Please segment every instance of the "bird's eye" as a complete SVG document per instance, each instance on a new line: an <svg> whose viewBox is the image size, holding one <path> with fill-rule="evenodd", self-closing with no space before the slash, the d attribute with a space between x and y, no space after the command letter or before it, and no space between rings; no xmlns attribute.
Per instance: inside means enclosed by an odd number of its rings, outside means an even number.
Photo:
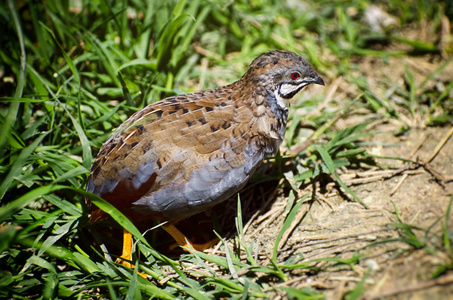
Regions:
<svg viewBox="0 0 453 300"><path fill-rule="evenodd" d="M292 80L295 80L299 78L300 76L300 74L296 72L293 73L292 72L290 76Z"/></svg>

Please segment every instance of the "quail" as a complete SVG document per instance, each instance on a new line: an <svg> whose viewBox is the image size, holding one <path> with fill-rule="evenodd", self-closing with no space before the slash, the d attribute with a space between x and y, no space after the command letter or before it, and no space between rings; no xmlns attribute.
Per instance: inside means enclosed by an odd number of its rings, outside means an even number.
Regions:
<svg viewBox="0 0 453 300"><path fill-rule="evenodd" d="M114 131L101 148L92 166L86 189L111 203L132 221L151 219L166 223L162 226L180 245L203 250L211 245L205 244L199 245L191 244L175 226L178 221L208 209L238 193L255 171L264 158L275 155L283 139L287 123L289 100L304 87L312 83L324 85L323 80L305 59L291 51L277 50L262 54L252 61L247 71L238 81L225 86L194 93L170 97L151 104L134 114ZM123 259L131 259L131 235L125 230L123 245ZM105 212L92 205L91 223L109 216Z"/></svg>

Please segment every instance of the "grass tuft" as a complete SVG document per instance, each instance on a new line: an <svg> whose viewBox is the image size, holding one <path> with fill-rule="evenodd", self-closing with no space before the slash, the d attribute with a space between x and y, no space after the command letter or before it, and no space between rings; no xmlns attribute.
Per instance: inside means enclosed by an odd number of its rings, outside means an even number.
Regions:
<svg viewBox="0 0 453 300"><path fill-rule="evenodd" d="M372 272L363 272L362 265L369 249L392 243L405 245L399 253L423 253L442 260L430 274L435 279L453 270L451 215L452 197L445 209L445 216L432 221L428 227L410 224L394 204L392 231L398 236L379 240L353 250L349 256L340 252L307 258L305 253L296 251L291 236L302 221L306 223L311 208L322 201L330 203L320 192L336 190L346 204L350 199L365 208L373 206L359 197L346 175L351 172L375 170L384 157L369 151L365 143L377 135L376 124L397 124L396 136L403 136L412 130L432 126L451 126L453 113L453 83L448 74L452 64L451 30L445 24L453 19L453 6L442 1L410 0L389 0L379 5L395 21L375 29L366 17L373 2L363 0L345 1L211 1L207 0L179 1L17 1L8 0L0 3L0 23L6 33L0 37L0 216L0 297L11 299L49 298L166 299L259 298L324 299L326 285L320 284L322 272L349 271L360 279L355 286L347 288L342 296L354 300L365 295ZM236 219L217 221L222 227L232 223L234 237L220 234L221 242L215 250L171 257L157 251L154 227L144 233L112 205L84 189L93 158L112 131L140 108L166 97L215 87L238 80L255 56L272 49L287 49L303 54L327 82L326 89L305 90L292 104L285 141L280 154L263 167L238 200ZM89 225L86 198L108 213L117 224L132 233L135 239L134 270L115 262L117 256L103 236ZM251 234L255 227L273 228L272 239ZM392 159L429 169L429 165L396 154ZM273 215L269 208L277 197L285 203ZM418 64L425 56L434 67L423 68ZM399 68L402 77L383 70ZM120 236L114 236L112 245L120 242ZM149 274L148 280L141 277L138 272ZM260 198L266 199L261 207Z"/></svg>

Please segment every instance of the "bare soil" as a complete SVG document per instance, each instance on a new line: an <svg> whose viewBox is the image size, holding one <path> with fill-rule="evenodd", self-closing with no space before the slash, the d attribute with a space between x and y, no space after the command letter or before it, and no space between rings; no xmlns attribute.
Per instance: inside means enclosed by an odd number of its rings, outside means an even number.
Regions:
<svg viewBox="0 0 453 300"><path fill-rule="evenodd" d="M328 263L322 263L316 266L326 266L326 269L297 283L294 287L311 286L327 290L328 299L340 299L346 291L351 290L369 270L366 280L367 299L395 295L388 299L448 299L447 295L453 297L453 273L447 273L443 278L446 284L435 283L430 281L437 268L449 261L442 246L442 228L440 220L445 220L447 207L453 190L453 181L441 181L421 167L385 179L387 170L362 172L362 176L356 172L345 173L342 177L351 184L355 178L358 183L351 186L354 193L368 205L369 209L364 208L356 202L345 201L344 194L334 192L325 196L329 203L319 200L307 204L307 213L282 248L280 255L286 256L302 254L306 260L328 257L350 258L355 255L360 255L359 264L354 266L353 270L348 266L327 269ZM379 149L382 156L396 156L407 158L419 145L423 146L416 152L421 161L432 154L439 141L449 132L450 128L427 128L423 130L414 130L405 138L395 138L392 133L381 134L374 139L383 142L390 142L392 146ZM453 140L449 140L430 164L431 171L444 177L453 176ZM405 242L379 242L399 239L406 236L395 228L398 223L395 209L398 210L404 223L416 226L425 230L412 230L422 242L426 242L427 246L417 249ZM360 179L371 179L372 183L360 183ZM452 214L448 218L453 223ZM424 231L429 228L429 232Z"/></svg>
<svg viewBox="0 0 453 300"><path fill-rule="evenodd" d="M363 122L369 122L367 130L376 134L362 140L369 153L379 156L407 159L418 163L410 163L395 159L375 159L376 166L353 166L339 170L340 179L370 208L365 208L355 201L330 178L321 179L301 188L295 200L310 194L300 208L291 228L284 235L280 244L277 260L283 262L293 261L300 263L308 262L312 269L303 267L291 271L289 280L281 285L297 288L309 287L324 293L328 299L342 299L364 279L362 299L453 299L453 271L441 272L443 266L453 263L444 242L444 231L453 232L453 213L447 214L447 208L453 193L453 126L426 127L426 110L421 109L411 116L406 110L399 110L400 118L383 120L382 115L359 110L339 120L335 125L338 130ZM242 211L246 244L253 244L257 254L259 264L268 265L277 236L287 215L288 189L282 189L278 181L250 185L241 193ZM392 89L405 88L405 67L413 72L417 86L444 62L434 57L427 57L392 58L386 63L380 59L366 58L356 62L362 73L366 75L370 90L379 95L388 91L382 89L384 81ZM215 236L209 235L213 227L227 239L231 249L238 247L235 222L237 199L231 199L207 212L180 222L177 226L193 241L205 241ZM355 90L356 85L348 85L347 80L341 78L327 84L328 91L321 91L322 87L312 87L303 92L309 95L321 92L328 94L323 109L327 109L338 100L355 98L359 92ZM421 93L453 80L453 63L449 63L445 69L423 85L416 93ZM220 243L207 252L222 254L224 246ZM351 259L350 264L324 260L334 258ZM285 294L276 294L271 287L269 293L273 299L285 298ZM394 134L402 127L411 128L402 135ZM168 242L163 242L161 250L168 249ZM155 236L153 240L162 242L165 238ZM406 228L415 235L411 241ZM291 152L283 146L282 153ZM263 168L274 168L271 163ZM401 106L395 102L395 109ZM446 101L452 101L451 95Z"/></svg>
<svg viewBox="0 0 453 300"><path fill-rule="evenodd" d="M297 258L297 262L305 262L328 257L348 259L358 257L357 262L350 265L326 261L312 262L310 266L317 267L316 271L303 268L292 271L290 279L284 285L297 288L310 287L322 291L328 299L341 299L365 278L363 299L453 299L453 272L449 271L438 277L433 277L446 263L452 263L443 242L443 231L448 218L449 233L453 232L453 220L452 213L446 217L448 204L453 192L453 149L452 126L425 127L422 113L406 119L391 121L374 120L368 129L377 133L362 142L369 142L368 152L379 156L409 159L419 164L413 164L393 159L376 159L377 168L345 168L340 170L342 179L370 209L365 209L333 182L318 182L299 191L299 198L309 192L310 196L300 208L292 227L283 238L278 255L279 262ZM277 195L271 193L274 189L267 187L246 195L251 199L262 198L261 202L243 204L243 216L247 223L245 236L248 243L255 243L262 264L268 264L276 238L287 215L285 209L288 199L285 193L278 195L276 201L265 201ZM369 70L370 89L379 89L379 82L390 80L399 85L404 85L404 64L396 62L385 64L376 59L359 62L362 70ZM425 57L407 59L405 63L417 74L416 80L419 84L425 77L440 65ZM362 122L367 112L349 116L336 124L339 128ZM402 224L413 225L412 231L422 244L415 245L403 240L410 237L403 231ZM356 92L345 84L334 93L340 99ZM438 81L453 79L453 63L438 76ZM404 125L412 127L405 135L398 136L394 133ZM220 243L212 252L221 251ZM284 298L284 295L273 294L274 298Z"/></svg>

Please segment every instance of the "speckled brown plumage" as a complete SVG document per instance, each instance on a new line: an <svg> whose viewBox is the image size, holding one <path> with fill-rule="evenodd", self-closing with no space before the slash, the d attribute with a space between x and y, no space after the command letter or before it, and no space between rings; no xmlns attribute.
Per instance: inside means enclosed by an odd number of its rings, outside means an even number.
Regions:
<svg viewBox="0 0 453 300"><path fill-rule="evenodd" d="M152 104L134 114L115 131L102 147L92 167L87 189L109 201L132 219L178 220L200 212L229 198L241 189L265 157L275 154L284 136L286 126L288 100L309 83L324 84L322 80L303 58L290 51L271 51L256 58L241 79L229 85L210 90L167 98ZM94 207L91 220L103 218L105 214Z"/></svg>

